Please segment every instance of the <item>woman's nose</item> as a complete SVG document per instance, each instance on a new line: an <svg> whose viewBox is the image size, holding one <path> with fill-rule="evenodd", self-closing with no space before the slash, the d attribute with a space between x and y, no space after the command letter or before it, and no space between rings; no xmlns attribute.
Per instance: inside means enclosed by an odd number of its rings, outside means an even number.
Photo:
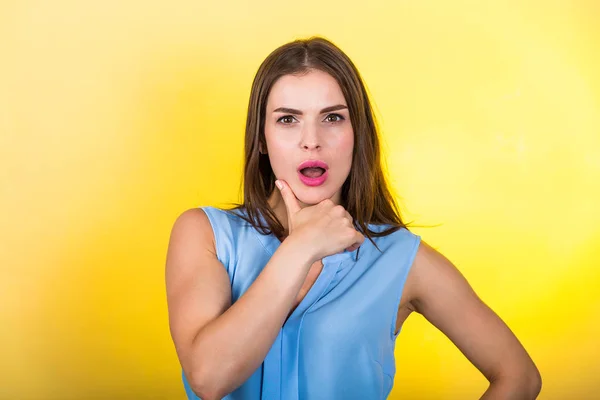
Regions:
<svg viewBox="0 0 600 400"><path fill-rule="evenodd" d="M317 130L313 127L305 127L302 132L301 145L302 149L308 150L319 149L321 146L320 141Z"/></svg>
<svg viewBox="0 0 600 400"><path fill-rule="evenodd" d="M314 143L310 142L312 143L305 143L302 145L303 149L307 150L320 149L321 146L318 144Z"/></svg>

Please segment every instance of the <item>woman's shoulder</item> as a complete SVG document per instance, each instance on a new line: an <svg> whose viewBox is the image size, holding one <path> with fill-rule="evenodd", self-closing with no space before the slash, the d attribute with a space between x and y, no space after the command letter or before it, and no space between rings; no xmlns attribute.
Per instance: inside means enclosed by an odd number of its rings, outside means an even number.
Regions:
<svg viewBox="0 0 600 400"><path fill-rule="evenodd" d="M219 207L211 205L206 205L202 206L197 207L203 210L211 221L230 224L235 223L240 223L243 219L246 214L243 208L227 208Z"/></svg>
<svg viewBox="0 0 600 400"><path fill-rule="evenodd" d="M390 224L369 224L369 230L373 233L372 238L377 247L382 251L392 253L396 253L399 255L407 255L412 256L418 248L421 240L421 236L411 231L409 227L405 226L394 226Z"/></svg>
<svg viewBox="0 0 600 400"><path fill-rule="evenodd" d="M182 251L186 252L200 248L210 249L214 248L214 238L210 221L206 213L198 208L194 207L185 210L180 213L175 220L171 229L169 244L170 248L174 248L178 251Z"/></svg>
<svg viewBox="0 0 600 400"><path fill-rule="evenodd" d="M204 205L197 207L208 213L225 217L234 218L238 218L246 213L245 212L244 209L239 207L233 208L227 208L210 205Z"/></svg>
<svg viewBox="0 0 600 400"><path fill-rule="evenodd" d="M237 208L224 208L211 205L206 205L198 207L203 210L209 220L215 234L215 236L233 237L237 237L242 231L246 231L251 226L248 221L244 209L239 207Z"/></svg>
<svg viewBox="0 0 600 400"><path fill-rule="evenodd" d="M368 224L369 231L373 233L380 239L384 239L394 241L405 240L413 241L420 236L413 232L409 226L399 226L386 223L384 224Z"/></svg>

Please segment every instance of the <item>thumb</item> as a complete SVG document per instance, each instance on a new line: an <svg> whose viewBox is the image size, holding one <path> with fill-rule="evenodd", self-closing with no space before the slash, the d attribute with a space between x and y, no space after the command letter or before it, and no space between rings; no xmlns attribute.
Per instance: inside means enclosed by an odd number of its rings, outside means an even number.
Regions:
<svg viewBox="0 0 600 400"><path fill-rule="evenodd" d="M276 180L275 184L279 188L281 195L283 199L289 216L294 214L301 210L301 207L295 195L289 186L285 181L281 180Z"/></svg>

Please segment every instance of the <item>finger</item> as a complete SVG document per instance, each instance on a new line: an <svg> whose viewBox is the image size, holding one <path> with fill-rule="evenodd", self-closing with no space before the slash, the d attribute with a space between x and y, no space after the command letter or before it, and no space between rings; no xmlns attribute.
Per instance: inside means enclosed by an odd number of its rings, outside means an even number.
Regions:
<svg viewBox="0 0 600 400"><path fill-rule="evenodd" d="M359 245L358 246L362 245L365 239L364 234L363 236L360 232L356 231L356 240L355 244Z"/></svg>
<svg viewBox="0 0 600 400"><path fill-rule="evenodd" d="M351 252L357 249L362 245L358 243L354 243L354 244L347 248L346 250L350 252Z"/></svg>
<svg viewBox="0 0 600 400"><path fill-rule="evenodd" d="M277 180L275 183L279 189L286 207L288 215L292 215L296 213L302 209L295 195L289 186L285 181L281 180Z"/></svg>
<svg viewBox="0 0 600 400"><path fill-rule="evenodd" d="M355 242L345 250L349 251L353 251L360 247L363 243L365 239L363 235L360 232L356 231L355 232Z"/></svg>
<svg viewBox="0 0 600 400"><path fill-rule="evenodd" d="M350 213L346 211L346 217L351 223L353 222L353 218Z"/></svg>

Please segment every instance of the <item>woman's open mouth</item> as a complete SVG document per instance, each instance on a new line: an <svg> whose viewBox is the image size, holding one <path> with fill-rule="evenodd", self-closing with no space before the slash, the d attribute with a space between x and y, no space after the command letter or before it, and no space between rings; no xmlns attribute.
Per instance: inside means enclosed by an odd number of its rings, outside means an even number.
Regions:
<svg viewBox="0 0 600 400"><path fill-rule="evenodd" d="M299 178L305 185L310 186L319 186L323 184L326 180L328 175L328 167L326 163L322 161L318 160L309 160L300 164L298 170Z"/></svg>

